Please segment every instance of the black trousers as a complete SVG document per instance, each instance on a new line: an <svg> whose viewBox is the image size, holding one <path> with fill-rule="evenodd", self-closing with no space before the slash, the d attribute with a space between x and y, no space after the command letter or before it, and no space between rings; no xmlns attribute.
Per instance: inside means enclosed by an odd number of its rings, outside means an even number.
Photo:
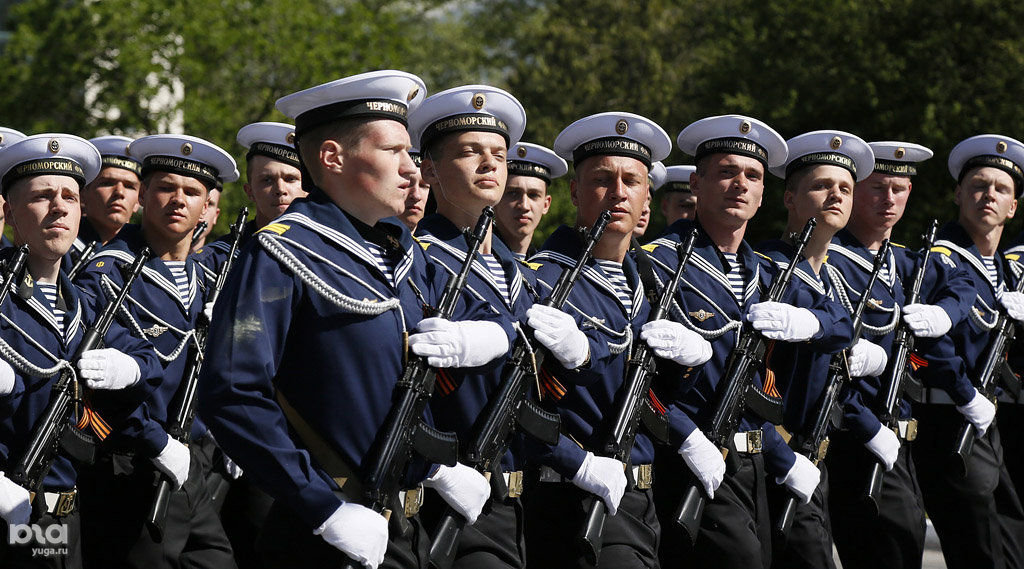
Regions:
<svg viewBox="0 0 1024 569"><path fill-rule="evenodd" d="M82 560L80 515L77 508L69 514L61 516L45 513L44 500L40 494L33 503L33 510L28 528L19 528L12 541L10 534L11 529L5 521L0 520L0 567L7 569L80 569L84 566ZM36 535L36 527L42 535Z"/></svg>
<svg viewBox="0 0 1024 569"><path fill-rule="evenodd" d="M657 554L660 530L651 490L626 490L615 516L608 516L605 521L602 548L596 565L590 564L582 554L578 543L593 496L570 483L532 482L523 493L526 522L527 566L533 568L573 568L590 569L594 567L611 569L648 568L659 568Z"/></svg>
<svg viewBox="0 0 1024 569"><path fill-rule="evenodd" d="M524 531L524 512L519 498L509 498L504 500L491 499L474 524L465 526L458 541L453 569L518 569L526 566L526 549ZM421 520L429 533L433 538L440 519L447 507L446 501L434 491L428 491L420 515Z"/></svg>
<svg viewBox="0 0 1024 569"><path fill-rule="evenodd" d="M308 568L338 569L350 564L354 567L361 567L342 552L326 542L322 537L314 534L290 509L276 501L271 508L257 543L257 553L264 569L285 569ZM397 530L395 521L391 523L386 558L380 569L423 569L427 567L427 555L429 547L429 539L418 517L407 518L409 524L404 535ZM402 515L396 511L393 516Z"/></svg>
<svg viewBox="0 0 1024 569"><path fill-rule="evenodd" d="M913 461L913 443L902 443L894 468L884 474L879 499L879 510L877 514L866 498L870 474L875 463L875 456L861 443L842 433L834 435L826 459L830 478L829 502L832 516L833 537L844 569L921 569L926 530L924 504Z"/></svg>
<svg viewBox="0 0 1024 569"><path fill-rule="evenodd" d="M92 466L81 470L79 480L82 510L84 564L88 569L129 568L151 569L162 568L235 568L232 550L208 494L205 475L209 468L208 455L202 451L202 444L194 444L189 446L191 459L188 479L182 488L171 493L168 505L164 539L160 542L153 541L144 523L155 492L156 469L149 459L105 454Z"/></svg>
<svg viewBox="0 0 1024 569"><path fill-rule="evenodd" d="M820 482L813 493L810 502L804 505L798 497L791 530L785 536L779 535L775 530L785 503L792 494L784 485L774 484L770 474L767 487L770 516L773 530L772 567L779 569L835 569L833 557L833 539L828 501L829 487L829 477L827 468L823 465L819 465L822 474Z"/></svg>
<svg viewBox="0 0 1024 569"><path fill-rule="evenodd" d="M686 490L695 477L679 454L669 449L658 453L656 460L658 477L654 486L658 510L662 518L663 535L659 556L664 567L712 567L716 569L767 569L771 563L771 527L766 491L766 477L762 455L734 453L728 462L730 466L721 485L705 508L696 542L692 546L684 531L676 524L674 517Z"/></svg>
<svg viewBox="0 0 1024 569"><path fill-rule="evenodd" d="M994 422L984 437L976 440L966 476L960 474L952 458L956 436L964 419L952 405L922 405L915 410L921 425L915 447L915 460L927 511L939 536L946 564L951 569L984 567L997 568L1018 568L1024 566L1021 547L1024 542L1024 512L1004 464L998 426Z"/></svg>
<svg viewBox="0 0 1024 569"><path fill-rule="evenodd" d="M273 499L253 484L244 473L240 478L226 482L228 489L220 507L221 521L232 548L239 569L256 569L262 565L256 552L257 540L273 503ZM218 504L215 498L214 505Z"/></svg>
<svg viewBox="0 0 1024 569"><path fill-rule="evenodd" d="M1004 463L1018 496L1024 496L1024 404L999 402L998 417L1002 447L1004 452ZM1024 344L1017 344L1023 347Z"/></svg>

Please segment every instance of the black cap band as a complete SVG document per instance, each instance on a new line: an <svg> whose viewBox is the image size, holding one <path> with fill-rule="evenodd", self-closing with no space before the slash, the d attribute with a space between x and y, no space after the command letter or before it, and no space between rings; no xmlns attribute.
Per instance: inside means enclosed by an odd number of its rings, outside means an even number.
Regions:
<svg viewBox="0 0 1024 569"><path fill-rule="evenodd" d="M551 170L545 166L531 162L521 161L509 161L507 164L508 176L528 176L538 178L549 184L551 183Z"/></svg>
<svg viewBox="0 0 1024 569"><path fill-rule="evenodd" d="M720 153L741 155L750 157L759 160L763 165L767 167L768 157L768 151L764 147L749 139L733 137L727 137L707 140L701 143L697 148L695 152L695 160L707 155Z"/></svg>
<svg viewBox="0 0 1024 569"><path fill-rule="evenodd" d="M102 167L114 167L130 171L134 173L138 176L141 176L141 164L137 161L126 157L111 155L104 155L101 157Z"/></svg>
<svg viewBox="0 0 1024 569"><path fill-rule="evenodd" d="M691 190L689 182L675 181L667 182L660 188L662 191L667 193L672 192L680 192L691 193Z"/></svg>
<svg viewBox="0 0 1024 569"><path fill-rule="evenodd" d="M874 172L895 176L902 176L909 177L917 174L916 164L912 163L895 161L883 160L876 158L874 166Z"/></svg>
<svg viewBox="0 0 1024 569"><path fill-rule="evenodd" d="M406 104L389 99L364 99L352 101L343 101L315 108L298 115L296 119L296 141L303 134L314 128L327 123L343 119L359 117L366 117L396 120L402 124L407 125L408 108Z"/></svg>
<svg viewBox="0 0 1024 569"><path fill-rule="evenodd" d="M607 137L589 141L581 144L573 152L573 162L577 165L584 160L592 156L602 155L621 156L637 159L643 163L650 169L652 165L650 148L633 139L618 137Z"/></svg>
<svg viewBox="0 0 1024 569"><path fill-rule="evenodd" d="M962 167L958 179L958 184L962 181L967 172L975 168L986 167L993 167L1007 172L1015 182L1015 196L1019 196L1024 185L1024 170L1011 160L999 156L989 155L981 155L970 158L966 161Z"/></svg>
<svg viewBox="0 0 1024 569"><path fill-rule="evenodd" d="M78 183L80 188L85 185L85 177L83 168L76 162L70 159L56 157L31 160L24 162L13 167L6 173L1 182L3 195L6 195L9 188L14 182L22 178L46 175L59 175L72 177Z"/></svg>
<svg viewBox="0 0 1024 569"><path fill-rule="evenodd" d="M427 149L437 139L445 135L456 132L472 131L477 132L492 132L502 135L508 147L510 140L507 123L492 115L483 113L468 113L446 117L433 123L424 130L420 138L420 149Z"/></svg>
<svg viewBox="0 0 1024 569"><path fill-rule="evenodd" d="M167 172L195 178L204 183L208 189L215 189L219 180L219 174L216 169L203 163L178 157L155 155L146 157L143 162L142 171L143 178L153 171Z"/></svg>
<svg viewBox="0 0 1024 569"><path fill-rule="evenodd" d="M299 155L295 149L282 145L259 141L251 144L246 155L247 162L255 155L261 155L288 164L297 168L299 167Z"/></svg>
<svg viewBox="0 0 1024 569"><path fill-rule="evenodd" d="M841 167L851 172L854 178L857 178L856 166L853 159L846 155L836 152L818 152L799 157L791 161L786 168L785 177L788 178L791 174L800 169L806 167L820 165L832 165Z"/></svg>

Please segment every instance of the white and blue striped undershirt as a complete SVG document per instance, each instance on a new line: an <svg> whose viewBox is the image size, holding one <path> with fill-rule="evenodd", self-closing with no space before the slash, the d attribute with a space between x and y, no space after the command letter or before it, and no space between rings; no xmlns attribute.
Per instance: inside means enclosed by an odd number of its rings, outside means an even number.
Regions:
<svg viewBox="0 0 1024 569"><path fill-rule="evenodd" d="M981 258L986 269L988 278L993 287L998 288L999 278L994 256L982 256Z"/></svg>
<svg viewBox="0 0 1024 569"><path fill-rule="evenodd" d="M58 285L55 283L45 283L37 281L35 284L40 290L47 301L49 307L56 321L58 329L63 333L64 331L64 316L65 312L58 307Z"/></svg>
<svg viewBox="0 0 1024 569"><path fill-rule="evenodd" d="M385 255L383 247L369 241L364 241L368 250L373 256L378 266L385 275L389 283L394 287L394 268Z"/></svg>
<svg viewBox="0 0 1024 569"><path fill-rule="evenodd" d="M503 268L494 254L481 254L489 271L495 280L502 297L506 302L510 302L509 290Z"/></svg>
<svg viewBox="0 0 1024 569"><path fill-rule="evenodd" d="M627 314L631 314L632 310L632 297L630 287L622 269L622 264L611 260L597 259L597 263L613 286L616 296L624 308Z"/></svg>
<svg viewBox="0 0 1024 569"><path fill-rule="evenodd" d="M728 262L729 269L726 275L730 285L730 288L737 302L742 305L744 293L744 284L743 269L738 261L738 257L736 253L727 253L723 252L722 254Z"/></svg>
<svg viewBox="0 0 1024 569"><path fill-rule="evenodd" d="M183 303L188 301L189 291L189 282L187 273L185 267L185 261L164 261L172 276L180 298Z"/></svg>

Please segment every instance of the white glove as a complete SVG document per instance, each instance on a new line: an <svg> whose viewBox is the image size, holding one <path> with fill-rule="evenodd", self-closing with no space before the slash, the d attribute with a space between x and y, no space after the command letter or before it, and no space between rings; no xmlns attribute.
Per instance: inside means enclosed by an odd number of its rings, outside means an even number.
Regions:
<svg viewBox="0 0 1024 569"><path fill-rule="evenodd" d="M238 479L243 474L244 470L226 454L222 452L223 462L225 468L225 472L233 479Z"/></svg>
<svg viewBox="0 0 1024 569"><path fill-rule="evenodd" d="M12 393L15 385L15 373L12 367L4 360L0 358L0 396L8 395Z"/></svg>
<svg viewBox="0 0 1024 569"><path fill-rule="evenodd" d="M879 430L865 445L868 449L882 461L886 467L886 471L891 471L897 459L900 446L900 440L896 434L890 429L882 425Z"/></svg>
<svg viewBox="0 0 1024 569"><path fill-rule="evenodd" d="M999 294L997 298L1001 305L1006 309L1007 313L1013 320L1020 321L1024 321L1024 293L1013 291L1004 291Z"/></svg>
<svg viewBox="0 0 1024 569"><path fill-rule="evenodd" d="M453 468L441 464L436 473L422 483L425 487L434 488L448 504L465 517L469 524L473 524L481 513L490 496L490 485L486 478L476 470L461 463L457 463Z"/></svg>
<svg viewBox="0 0 1024 569"><path fill-rule="evenodd" d="M327 543L341 551L355 561L370 569L374 569L384 562L388 541L388 522L384 517L370 509L355 503L343 503L324 523L312 533L320 535Z"/></svg>
<svg viewBox="0 0 1024 569"><path fill-rule="evenodd" d="M139 381L141 374L139 366L135 359L114 348L105 348L84 351L77 365L89 388L95 389L118 390L132 386Z"/></svg>
<svg viewBox="0 0 1024 569"><path fill-rule="evenodd" d="M554 357L567 369L575 369L584 363L589 355L589 341L585 334L579 330L573 317L562 311L545 305L535 304L526 311L527 323L534 331L534 338L551 352Z"/></svg>
<svg viewBox="0 0 1024 569"><path fill-rule="evenodd" d="M877 376L883 372L887 364L887 355L884 349L878 345L863 339L858 339L849 352L848 363L849 370L852 377L856 377Z"/></svg>
<svg viewBox="0 0 1024 569"><path fill-rule="evenodd" d="M203 307L202 311L208 323L212 321L214 302L206 302Z"/></svg>
<svg viewBox="0 0 1024 569"><path fill-rule="evenodd" d="M508 352L509 348L508 337L497 323L482 321L462 321L456 322L439 318L426 318L418 324L418 332L409 337L409 346L416 355L427 357L428 362L432 367L443 368L474 367L482 365Z"/></svg>
<svg viewBox="0 0 1024 569"><path fill-rule="evenodd" d="M768 339L791 342L796 342L808 340L815 336L819 331L821 327L819 322L813 313L804 308L798 308L784 303L774 302L761 302L751 306L748 315L748 319L756 330L760 330Z"/></svg>
<svg viewBox="0 0 1024 569"><path fill-rule="evenodd" d="M0 471L0 515L9 525L22 524L28 524L32 511L29 492L4 476L4 472Z"/></svg>
<svg viewBox="0 0 1024 569"><path fill-rule="evenodd" d="M188 477L190 461L190 455L189 450L184 444L169 436L167 443L159 455L152 459L155 465L159 470L172 479L175 484L174 490L179 489L184 484Z"/></svg>
<svg viewBox="0 0 1024 569"><path fill-rule="evenodd" d="M903 319L911 329L912 333L917 337L932 338L941 336L947 333L952 326L952 322L946 311L939 306L915 303L906 305L903 309Z"/></svg>
<svg viewBox="0 0 1024 569"><path fill-rule="evenodd" d="M671 360L678 364L685 366L696 366L706 362L712 357L712 346L708 341L695 332L677 322L661 319L648 322L642 326L640 336L650 347L658 357Z"/></svg>
<svg viewBox="0 0 1024 569"><path fill-rule="evenodd" d="M963 415L975 426L978 436L983 436L991 424L995 417L996 409L994 404L986 397L976 390L975 395L970 402L963 406L957 406L956 409Z"/></svg>
<svg viewBox="0 0 1024 569"><path fill-rule="evenodd" d="M597 456L589 452L572 480L574 485L601 498L607 507L608 515L614 516L625 491L627 483L624 464L613 458Z"/></svg>
<svg viewBox="0 0 1024 569"><path fill-rule="evenodd" d="M820 481L821 471L808 459L804 455L797 454L795 463L784 477L776 477L776 483L785 485L801 499L804 504L810 503L813 493Z"/></svg>
<svg viewBox="0 0 1024 569"><path fill-rule="evenodd" d="M694 429L681 446L678 451L691 471L695 474L710 498L714 498L714 493L723 481L726 468L725 461L720 449L708 440L700 429Z"/></svg>

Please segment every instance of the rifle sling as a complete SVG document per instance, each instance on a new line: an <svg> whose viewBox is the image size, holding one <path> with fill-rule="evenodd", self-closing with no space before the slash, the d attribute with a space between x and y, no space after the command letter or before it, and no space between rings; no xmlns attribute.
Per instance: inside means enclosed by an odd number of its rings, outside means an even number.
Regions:
<svg viewBox="0 0 1024 569"><path fill-rule="evenodd" d="M276 390L275 397L283 412L288 423L296 433L309 453L344 492L349 498L358 498L365 495L363 486L353 469L312 427L285 398L280 390Z"/></svg>

